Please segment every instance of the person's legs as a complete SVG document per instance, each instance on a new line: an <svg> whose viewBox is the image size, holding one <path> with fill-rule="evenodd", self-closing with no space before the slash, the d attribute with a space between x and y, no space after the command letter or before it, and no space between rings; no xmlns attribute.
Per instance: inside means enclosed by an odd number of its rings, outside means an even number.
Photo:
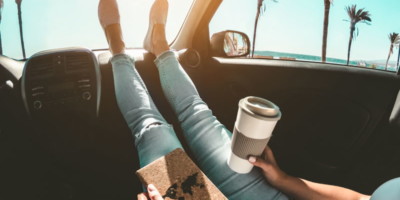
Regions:
<svg viewBox="0 0 400 200"><path fill-rule="evenodd" d="M99 7L99 19L102 26L105 31L108 43L113 56L111 60L113 71L116 97L119 108L134 136L136 148L137 148L141 167L145 166L154 160L168 153L177 148L182 148L181 145L172 128L161 115L154 104L140 76L135 68L133 59L125 54L125 46L122 38L121 29L119 22L118 7L115 0L100 0Z"/></svg>
<svg viewBox="0 0 400 200"><path fill-rule="evenodd" d="M158 68L162 87L166 97L177 115L183 131L186 140L197 162L202 170L225 195L230 199L288 199L281 192L270 186L260 171L255 168L248 174L239 174L232 171L227 164L227 159L230 152L230 143L231 133L219 122L205 103L200 97L193 83L179 63L173 51L169 51L169 47L161 46L154 42L147 45L153 47L148 49L158 57L155 61ZM157 39L165 38L165 25L155 25L150 37ZM158 0L155 2L162 1L166 0Z"/></svg>
<svg viewBox="0 0 400 200"><path fill-rule="evenodd" d="M194 155L197 162L202 170L225 195L230 199L257 199L263 196L263 199L288 199L281 192L270 186L262 174L256 167L248 174L238 174L231 170L227 164L227 160L230 152L230 141L231 133L213 116L212 112L198 94L192 82L180 65L173 52L169 51L159 56L155 62L158 68L161 82L164 93L178 117L187 143Z"/></svg>
<svg viewBox="0 0 400 200"><path fill-rule="evenodd" d="M161 115L155 106L140 76L134 67L134 60L125 54L117 54L111 60L113 69L115 90L118 105L126 121L134 136L136 147L139 155L140 165L142 167L177 148L182 148L180 143L173 129L165 120Z"/></svg>

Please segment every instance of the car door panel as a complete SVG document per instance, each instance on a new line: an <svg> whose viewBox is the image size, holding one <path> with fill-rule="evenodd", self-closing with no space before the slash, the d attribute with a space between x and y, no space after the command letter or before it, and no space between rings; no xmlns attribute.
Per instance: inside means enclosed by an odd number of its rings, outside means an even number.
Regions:
<svg viewBox="0 0 400 200"><path fill-rule="evenodd" d="M384 144L378 144L375 138L393 137L392 133L397 130L389 125L389 118L400 86L397 74L344 66L304 62L244 59L231 59L213 58L206 65L205 70L213 87L203 95L216 115L231 130L235 121L238 101L242 98L250 95L263 97L274 102L281 108L283 115L276 128L270 144L277 154L278 160L284 170L291 174L316 181L346 186L366 192L372 192L372 185L378 185L378 179L372 180L370 184L362 184L352 175L357 171L371 166L360 166L369 159L368 154L380 155L372 147L383 149ZM387 177L387 173L368 172L380 177ZM400 176L398 172L389 177ZM393 152L397 151L400 147L396 147ZM222 99L217 102L213 99ZM208 85L200 87L211 87Z"/></svg>

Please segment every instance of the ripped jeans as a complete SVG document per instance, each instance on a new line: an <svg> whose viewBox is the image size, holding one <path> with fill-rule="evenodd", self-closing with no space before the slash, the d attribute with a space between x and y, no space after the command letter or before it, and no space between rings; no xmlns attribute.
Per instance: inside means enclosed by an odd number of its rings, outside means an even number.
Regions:
<svg viewBox="0 0 400 200"><path fill-rule="evenodd" d="M269 185L259 169L255 168L248 174L238 174L231 170L227 164L227 160L230 152L231 133L216 118L206 104L200 97L192 81L180 65L173 51L167 51L160 55L155 61L159 74L163 91L179 120L186 141L200 168L207 176L221 191L228 199L258 199L275 200L288 199L284 194ZM151 98L142 79L135 68L135 61L126 54L117 54L111 60L113 71L116 96L118 105L135 139L135 145L139 154L140 166L142 167L178 148L182 148L181 144L172 128L161 115Z"/></svg>

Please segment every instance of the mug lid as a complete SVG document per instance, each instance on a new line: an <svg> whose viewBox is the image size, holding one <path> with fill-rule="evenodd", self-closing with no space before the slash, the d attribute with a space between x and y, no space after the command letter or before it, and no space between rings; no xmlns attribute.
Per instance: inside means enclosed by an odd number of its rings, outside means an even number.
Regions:
<svg viewBox="0 0 400 200"><path fill-rule="evenodd" d="M243 102L243 106L253 113L259 115L267 117L275 117L279 115L280 113L279 107L277 106L273 103L272 102L262 98L253 96L249 96L249 97L244 98L242 102Z"/></svg>

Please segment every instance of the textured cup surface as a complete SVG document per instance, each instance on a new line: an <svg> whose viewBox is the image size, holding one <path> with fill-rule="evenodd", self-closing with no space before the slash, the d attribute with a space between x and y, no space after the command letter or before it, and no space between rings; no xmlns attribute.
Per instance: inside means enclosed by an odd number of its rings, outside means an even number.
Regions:
<svg viewBox="0 0 400 200"><path fill-rule="evenodd" d="M257 97L250 96L240 100L237 117L234 128L231 147L232 152L228 160L228 164L232 170L238 173L249 173L254 166L246 160L250 155L255 156L261 155L265 147L270 139L275 126L277 122L281 117L281 113L278 106L268 100Z"/></svg>

